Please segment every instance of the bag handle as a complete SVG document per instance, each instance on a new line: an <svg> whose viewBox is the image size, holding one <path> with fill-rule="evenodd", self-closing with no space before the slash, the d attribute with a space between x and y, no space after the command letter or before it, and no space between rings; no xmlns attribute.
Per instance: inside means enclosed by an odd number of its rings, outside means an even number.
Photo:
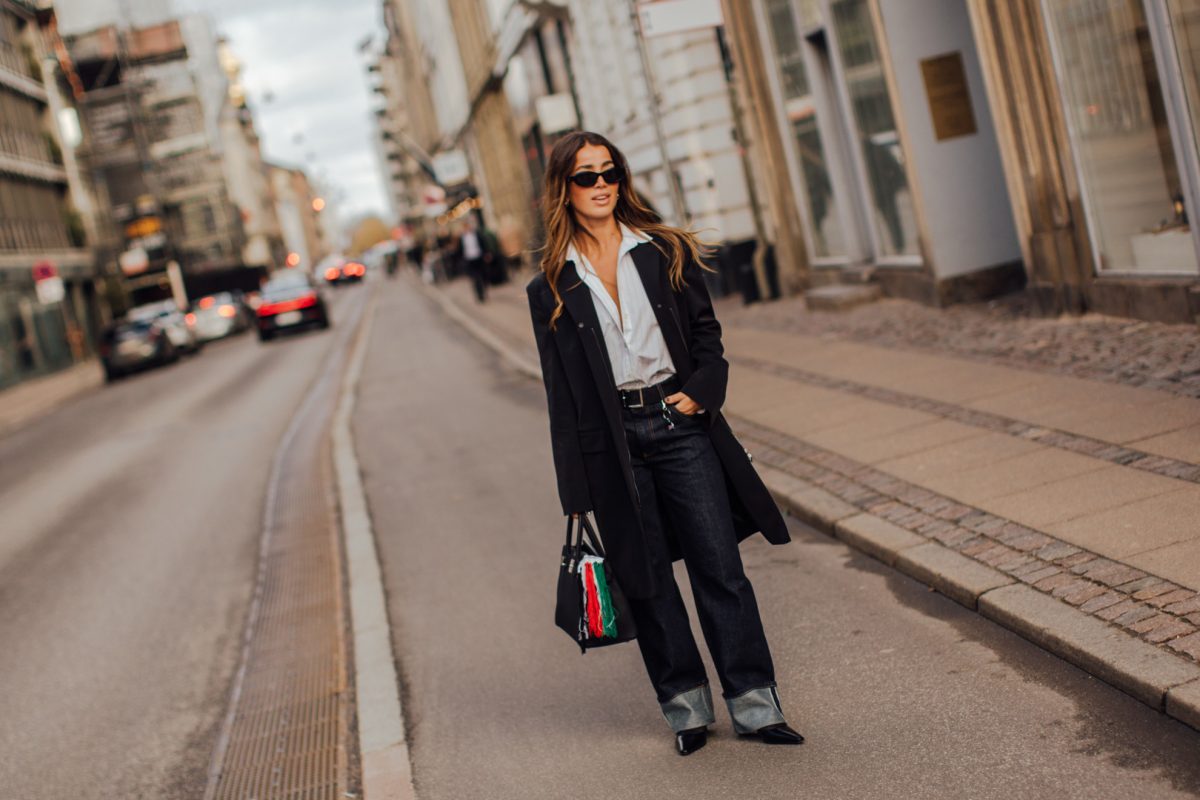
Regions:
<svg viewBox="0 0 1200 800"><path fill-rule="evenodd" d="M606 554L600 539L588 517L588 513L584 512L578 515L578 526L576 527L575 515L568 515L566 528L565 547L571 547L577 561L581 553L585 538L597 556L605 558ZM576 534L572 543L572 532Z"/></svg>
<svg viewBox="0 0 1200 800"><path fill-rule="evenodd" d="M589 543L598 557L606 558L606 553L599 536L593 527L586 513L580 515L580 522L581 534L586 534ZM580 538L582 541L583 535Z"/></svg>

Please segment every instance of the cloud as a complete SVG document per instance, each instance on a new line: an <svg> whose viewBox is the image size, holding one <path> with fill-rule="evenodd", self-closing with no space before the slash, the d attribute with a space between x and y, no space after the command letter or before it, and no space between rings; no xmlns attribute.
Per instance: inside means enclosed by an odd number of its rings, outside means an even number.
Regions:
<svg viewBox="0 0 1200 800"><path fill-rule="evenodd" d="M337 197L336 210L342 219L365 212L382 213L387 206L382 179L372 147L373 128L364 59L357 46L369 35L384 36L378 0L175 0L178 11L207 13L243 65L242 79L255 114L256 124L267 159L302 167Z"/></svg>

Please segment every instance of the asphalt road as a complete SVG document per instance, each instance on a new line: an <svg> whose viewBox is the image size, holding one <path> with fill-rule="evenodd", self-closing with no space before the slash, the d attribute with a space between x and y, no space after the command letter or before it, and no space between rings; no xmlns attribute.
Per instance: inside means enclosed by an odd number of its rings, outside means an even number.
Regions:
<svg viewBox="0 0 1200 800"><path fill-rule="evenodd" d="M334 330L301 334L263 345L251 334L209 345L200 356L99 389L0 441L0 798L194 798L202 795L218 727L226 708L256 571L266 485L275 449L293 413L329 354L346 347L352 312L363 304L364 288L334 293Z"/></svg>
<svg viewBox="0 0 1200 800"><path fill-rule="evenodd" d="M354 419L357 445L383 565L397 659L402 677L417 789L422 800L574 798L1188 798L1200 792L1200 736L922 586L796 523L793 544L774 548L755 538L742 547L773 647L785 712L809 740L801 748L772 748L733 736L723 707L709 747L685 759L676 755L633 644L583 656L552 624L553 590L562 531L551 466L542 388L509 371L404 282L383 286Z"/></svg>

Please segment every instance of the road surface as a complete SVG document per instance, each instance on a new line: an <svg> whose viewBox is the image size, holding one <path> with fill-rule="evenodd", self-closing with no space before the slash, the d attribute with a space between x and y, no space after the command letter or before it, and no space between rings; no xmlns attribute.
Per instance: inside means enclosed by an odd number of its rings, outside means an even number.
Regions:
<svg viewBox="0 0 1200 800"><path fill-rule="evenodd" d="M260 344L253 333L210 344L198 357L129 378L86 395L0 441L0 798L196 798L203 794L214 742L227 705L257 568L265 491L274 453L291 417L328 358L343 359L355 314L362 308L366 287L333 293L335 328Z"/></svg>

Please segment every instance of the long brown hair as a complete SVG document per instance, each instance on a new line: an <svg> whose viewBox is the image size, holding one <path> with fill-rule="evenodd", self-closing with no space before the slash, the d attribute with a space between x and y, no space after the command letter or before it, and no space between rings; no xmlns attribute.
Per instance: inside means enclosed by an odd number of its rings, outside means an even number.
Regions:
<svg viewBox="0 0 1200 800"><path fill-rule="evenodd" d="M703 260L708 254L708 248L693 232L664 224L658 214L643 202L633 186L627 160L617 147L601 134L585 131L575 131L565 135L554 145L548 161L543 199L543 217L546 239L540 264L556 301L549 325L554 326L563 309L563 302L557 287L558 278L564 266L569 245L582 237L595 238L576 219L567 202L569 198L568 178L573 173L577 152L587 145L607 147L614 165L623 173L614 212L615 221L654 238L653 243L668 261L668 277L673 288L679 290L683 285L683 269L688 258L704 268Z"/></svg>

